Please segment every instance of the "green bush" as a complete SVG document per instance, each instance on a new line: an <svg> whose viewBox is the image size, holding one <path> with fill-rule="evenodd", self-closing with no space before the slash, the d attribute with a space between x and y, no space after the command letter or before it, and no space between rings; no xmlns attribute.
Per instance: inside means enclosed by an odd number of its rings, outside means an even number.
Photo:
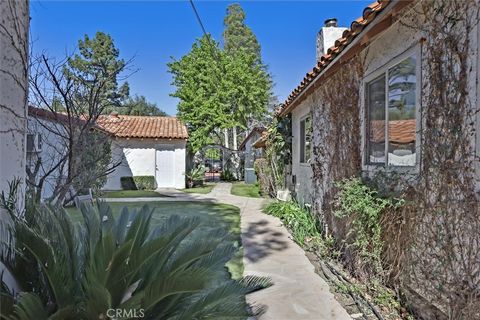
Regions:
<svg viewBox="0 0 480 320"><path fill-rule="evenodd" d="M220 178L223 182L224 181L230 182L235 181L237 180L235 176L230 170L226 169L221 173Z"/></svg>
<svg viewBox="0 0 480 320"><path fill-rule="evenodd" d="M138 190L132 176L125 176L120 178L121 186L123 190Z"/></svg>
<svg viewBox="0 0 480 320"><path fill-rule="evenodd" d="M146 206L137 212L130 212L126 207L116 219L110 207L99 201L98 208L82 206L83 223L73 223L69 216L64 210L43 205L39 207L27 209L25 216L19 217L10 209L11 225L2 225L8 232L6 239L15 239L14 242L0 244L0 261L21 290L20 294L9 290L4 281L5 277L0 277L0 300L2 319L28 320L35 319L106 319L108 309L143 310L145 319L216 319L225 318L246 319L254 314L244 300L246 294L270 285L269 279L249 275L241 280L219 279L218 274L225 271L225 264L231 260L237 250L234 244L224 240L229 236L224 229L215 230L215 236L206 237L201 230L201 220L197 217L181 218L173 214L155 229L151 225L153 210Z"/></svg>
<svg viewBox="0 0 480 320"><path fill-rule="evenodd" d="M153 176L133 176L133 179L138 190L155 190L156 188L155 177Z"/></svg>
<svg viewBox="0 0 480 320"><path fill-rule="evenodd" d="M310 211L305 207L300 206L298 203L291 201L287 202L274 202L269 204L264 210L266 213L279 218L290 230L295 241L302 246L306 246L308 244L319 244L321 240L321 233L317 225L317 221Z"/></svg>
<svg viewBox="0 0 480 320"><path fill-rule="evenodd" d="M334 213L337 217L342 218L348 217L352 219L352 228L348 236L353 236L353 246L356 248L366 267L370 267L376 274L380 274L382 270L382 265L381 256L383 248L382 231L380 220L385 209L397 207L403 204L403 200L399 199L383 198L379 196L377 191L364 184L360 178L349 178L336 183L336 187L340 189L334 200L335 209Z"/></svg>
<svg viewBox="0 0 480 320"><path fill-rule="evenodd" d="M155 190L155 177L153 176L125 176L120 178L121 186L123 190Z"/></svg>

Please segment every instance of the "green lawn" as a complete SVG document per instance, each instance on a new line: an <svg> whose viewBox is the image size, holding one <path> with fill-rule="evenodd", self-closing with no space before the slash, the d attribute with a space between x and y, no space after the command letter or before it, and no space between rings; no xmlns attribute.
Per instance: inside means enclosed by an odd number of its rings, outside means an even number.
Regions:
<svg viewBox="0 0 480 320"><path fill-rule="evenodd" d="M198 186L193 188L183 189L180 190L187 193L192 193L207 194L211 192L215 185L213 184L207 184L203 186Z"/></svg>
<svg viewBox="0 0 480 320"><path fill-rule="evenodd" d="M130 198L130 197L134 198L139 197L137 198L146 197L168 197L157 192L149 190L119 190L117 191L103 191L100 196L106 198Z"/></svg>
<svg viewBox="0 0 480 320"><path fill-rule="evenodd" d="M257 198L261 197L259 188L257 184L246 184L243 182L238 182L233 184L231 190L231 194L238 196L249 197Z"/></svg>
<svg viewBox="0 0 480 320"><path fill-rule="evenodd" d="M122 208L126 206L130 209L140 209L145 203L156 210L152 218L152 226L158 225L172 215L189 216L197 216L203 222L196 232L201 232L205 233L205 237L211 236L213 230L217 229L218 227L228 229L229 239L235 243L240 249L233 259L227 265L229 271L234 278L240 278L243 273L243 268L240 232L240 211L237 207L225 204L208 203L200 202L169 202L134 202L130 203L108 202L112 209L114 217L118 217ZM74 221L83 222L83 218L80 212L75 208L67 208L67 210Z"/></svg>

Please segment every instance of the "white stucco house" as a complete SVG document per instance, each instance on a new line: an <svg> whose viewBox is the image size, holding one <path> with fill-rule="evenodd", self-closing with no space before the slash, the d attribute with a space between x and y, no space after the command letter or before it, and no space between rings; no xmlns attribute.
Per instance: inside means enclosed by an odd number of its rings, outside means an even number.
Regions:
<svg viewBox="0 0 480 320"><path fill-rule="evenodd" d="M0 24L1 28L0 37L0 151L0 191L8 192L9 183L17 179L21 182L20 189L19 202L23 197L25 186L24 180L25 174L25 137L28 89L28 42L29 20L29 1L0 1ZM22 207L23 200L18 206Z"/></svg>
<svg viewBox="0 0 480 320"><path fill-rule="evenodd" d="M103 188L107 190L122 190L121 177L146 176L154 176L156 188L185 188L185 180L186 143L188 136L186 127L181 121L174 117L140 116L129 116L113 113L109 115L100 116L97 122L97 129L107 134L112 140L112 156L111 163L115 165L115 170L107 176L107 181ZM37 159L41 158L41 166L36 169L40 171L34 175L38 185L40 176L48 176L42 183L41 200L50 198L59 179L66 175L65 166L57 166L59 160L65 153L66 144L62 137L68 117L61 113L54 113L49 110L30 106L28 110L28 120L26 146L26 158L27 172L35 170Z"/></svg>
<svg viewBox="0 0 480 320"><path fill-rule="evenodd" d="M145 116L138 116L120 115L113 113L107 116L101 116L96 123L100 129L111 135L112 139L112 162L122 162L108 177L104 190L121 190L120 178L127 176L155 176L156 188L185 188L186 152L186 145L188 137L187 128L180 120L175 117Z"/></svg>

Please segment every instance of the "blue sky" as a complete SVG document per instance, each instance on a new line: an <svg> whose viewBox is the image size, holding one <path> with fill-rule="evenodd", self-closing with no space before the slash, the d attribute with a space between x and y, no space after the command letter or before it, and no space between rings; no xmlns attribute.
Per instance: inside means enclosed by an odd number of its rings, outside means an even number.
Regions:
<svg viewBox="0 0 480 320"><path fill-rule="evenodd" d="M172 57L179 58L189 51L193 42L203 34L188 1L148 1L144 2L110 1L103 2L91 1L78 2L70 1L31 1L31 35L34 53L46 52L50 56L60 58L76 50L78 40L86 34L94 35L97 30L109 33L113 38L122 58L127 59L135 57L134 66L139 71L128 78L132 94L143 95L171 115L175 115L177 100L168 95L175 90L170 84L172 80L166 66ZM261 45L263 60L267 65L275 83L274 92L282 102L297 85L303 77L315 64L315 40L316 34L326 18L337 17L340 26L349 26L350 22L361 15L364 7L373 1L238 1L246 12L247 18L246 22L255 33ZM217 40L221 41L225 11L231 1L196 1L196 7L208 32Z"/></svg>

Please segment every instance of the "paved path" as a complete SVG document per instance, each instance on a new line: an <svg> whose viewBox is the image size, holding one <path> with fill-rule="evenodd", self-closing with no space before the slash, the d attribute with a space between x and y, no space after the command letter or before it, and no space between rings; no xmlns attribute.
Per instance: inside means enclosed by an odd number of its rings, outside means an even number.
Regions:
<svg viewBox="0 0 480 320"><path fill-rule="evenodd" d="M277 218L264 214L261 210L266 200L230 195L231 183L219 183L208 195L190 194L172 190L162 190L162 194L167 194L171 197L159 198L129 198L122 201L211 201L231 204L241 208L241 228L244 251L244 274L270 277L274 284L269 288L255 292L247 296L247 301L255 305L264 307L265 313L260 316L260 320L347 320L352 319L345 310L335 299L326 282L314 272L314 268L302 250L290 237L289 233Z"/></svg>
<svg viewBox="0 0 480 320"><path fill-rule="evenodd" d="M245 275L257 275L270 277L274 283L272 287L253 293L247 297L248 302L264 306L266 310L259 320L302 320L351 319L343 307L336 301L327 284L322 278L315 273L313 266L305 255L303 250L291 239L288 232L279 219L260 212L266 200L234 196L230 194L231 183L219 183L207 196L215 199L220 202L231 204L237 206L241 209L241 226L244 255Z"/></svg>

